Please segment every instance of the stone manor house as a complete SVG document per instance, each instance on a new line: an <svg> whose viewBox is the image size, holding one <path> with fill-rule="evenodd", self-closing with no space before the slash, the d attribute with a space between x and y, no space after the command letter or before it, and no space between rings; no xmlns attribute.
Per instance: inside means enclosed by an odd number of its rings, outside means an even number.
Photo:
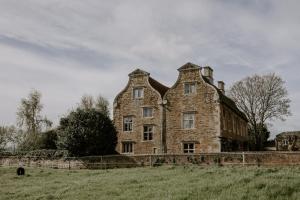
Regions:
<svg viewBox="0 0 300 200"><path fill-rule="evenodd" d="M191 63L187 63L178 69L179 75L175 84L170 89L152 78L148 72L138 69L129 74L129 80L127 85L124 90L117 95L114 101L114 121L118 134L118 141L116 151L122 154L163 154L202 153L247 150L247 119L244 114L240 111L232 100L225 96L224 83L219 80L217 88L214 84L213 75L213 70L208 66L203 68Z"/></svg>

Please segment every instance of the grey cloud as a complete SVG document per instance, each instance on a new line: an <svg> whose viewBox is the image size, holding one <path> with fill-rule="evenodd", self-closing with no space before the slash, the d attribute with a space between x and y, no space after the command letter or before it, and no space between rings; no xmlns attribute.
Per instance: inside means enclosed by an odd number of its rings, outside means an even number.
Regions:
<svg viewBox="0 0 300 200"><path fill-rule="evenodd" d="M140 67L150 72L154 78L169 86L173 86L178 74L176 69L187 62L193 62L200 65L211 65L215 70L215 80L225 80L228 87L235 81L255 73L266 73L274 71L282 75L287 82L287 86L293 101L292 108L295 114L283 124L287 128L300 129L297 121L300 117L297 113L299 108L297 87L300 83L297 76L300 50L300 22L299 1L261 0L248 1L192 0L187 1L171 0L162 1L156 0L146 2L135 0L126 1L70 0L41 1L35 0L22 1L14 0L1 0L0 15L0 54L0 69L6 73L0 75L0 84L8 87L11 91L3 91L1 98L3 102L16 102L21 97L32 87L39 87L44 95L47 106L45 112L55 120L70 107L74 106L82 93L102 93L112 101L115 95L123 88L127 81L127 75L131 70ZM1 122L11 122L11 117L7 118L9 110L0 105L0 109L6 111L0 117ZM273 128L274 134L282 129L276 124ZM9 103L10 111L14 113L15 106Z"/></svg>

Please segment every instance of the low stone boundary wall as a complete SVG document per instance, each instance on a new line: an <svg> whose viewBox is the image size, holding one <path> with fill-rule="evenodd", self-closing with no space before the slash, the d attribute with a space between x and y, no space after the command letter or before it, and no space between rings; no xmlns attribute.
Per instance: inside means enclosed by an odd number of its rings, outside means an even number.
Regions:
<svg viewBox="0 0 300 200"><path fill-rule="evenodd" d="M177 155L169 154L159 155L155 154L151 155L123 155L101 156L97 156L81 157L77 158L73 157L67 157L59 159L50 159L47 157L40 157L28 156L24 157L10 156L4 156L0 157L0 166L17 166L22 165L28 167L42 167L62 169L96 169L119 168L133 167L152 166L159 166L164 164L173 165L198 165L203 166L216 165L220 166L233 165L250 166L248 165L267 166L271 166L300 165L300 152L236 152L234 153L217 153L195 154L183 154Z"/></svg>

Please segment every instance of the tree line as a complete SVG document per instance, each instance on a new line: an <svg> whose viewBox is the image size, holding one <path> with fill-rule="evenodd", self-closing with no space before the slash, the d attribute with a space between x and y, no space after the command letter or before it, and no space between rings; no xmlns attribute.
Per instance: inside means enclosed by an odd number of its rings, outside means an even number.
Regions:
<svg viewBox="0 0 300 200"><path fill-rule="evenodd" d="M114 154L117 141L116 130L109 116L109 103L104 97L100 96L96 98L90 95L83 95L77 109L73 109L67 116L61 118L58 127L52 127L52 123L46 116L41 116L41 112L43 108L41 101L41 93L35 90L30 92L27 98L22 98L17 113L17 126L4 126L0 127L0 152L9 144L20 151L29 151L39 149L65 149L69 151L71 155L77 156ZM247 77L233 84L229 91L229 95L236 104L240 110L244 112L249 121L248 126L249 149L259 151L264 150L264 147L270 135L269 128L274 120L284 120L291 115L290 106L291 101L288 97L288 93L282 78L274 73L264 75L255 75Z"/></svg>
<svg viewBox="0 0 300 200"><path fill-rule="evenodd" d="M73 156L101 155L114 154L117 141L116 130L109 116L109 101L100 95L95 98L90 95L83 95L78 106L69 112L66 116L61 118L58 126L54 127L52 122L45 116L41 115L43 107L41 100L42 94L36 90L32 90L26 98L22 98L16 114L17 122L16 126L4 126L0 127L0 150L5 150L5 147L9 146L15 151L30 151L44 149L58 149L67 150Z"/></svg>

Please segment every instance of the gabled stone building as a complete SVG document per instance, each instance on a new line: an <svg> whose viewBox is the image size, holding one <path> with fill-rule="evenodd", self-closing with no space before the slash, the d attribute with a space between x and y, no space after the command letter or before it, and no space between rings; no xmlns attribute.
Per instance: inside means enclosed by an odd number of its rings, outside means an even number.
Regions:
<svg viewBox="0 0 300 200"><path fill-rule="evenodd" d="M178 69L179 75L175 84L170 88L161 84L152 78L149 73L138 69L129 74L129 82L123 91L116 96L114 103L114 122L118 132L118 142L116 150L120 153L131 154L146 154L165 153L172 154L214 152L245 150L247 149L247 119L243 113L238 109L233 101L225 96L224 83L220 81L217 88L213 83L213 70L209 67L202 68L191 63L188 63Z"/></svg>
<svg viewBox="0 0 300 200"><path fill-rule="evenodd" d="M277 135L275 141L276 150L279 151L300 151L300 131L295 131L291 132L284 132Z"/></svg>

